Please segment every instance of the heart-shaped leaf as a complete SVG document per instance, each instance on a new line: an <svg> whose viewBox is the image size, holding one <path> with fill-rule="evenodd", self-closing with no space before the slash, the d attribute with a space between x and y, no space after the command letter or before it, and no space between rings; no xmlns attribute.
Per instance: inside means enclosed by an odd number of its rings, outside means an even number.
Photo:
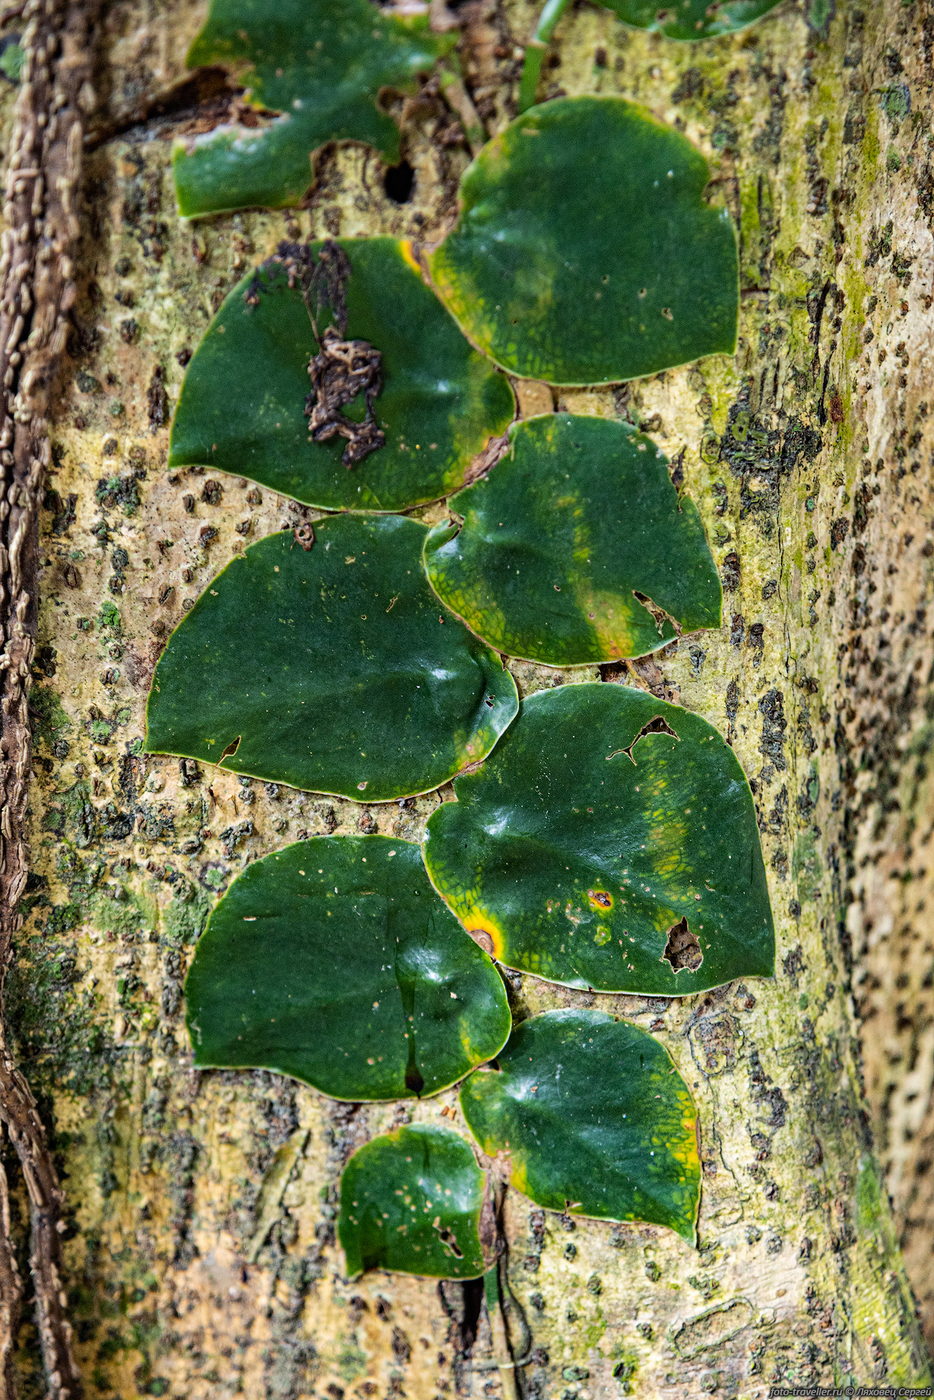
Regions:
<svg viewBox="0 0 934 1400"><path fill-rule="evenodd" d="M559 666L643 655L664 645L682 630L720 625L721 587L695 505L674 491L666 460L650 440L624 424L595 418L549 415L521 422L510 430L510 449L489 474L449 500L450 509L463 517L463 525L442 523L433 529L425 542L425 562L431 584L442 601L493 647L508 654Z"/></svg>
<svg viewBox="0 0 934 1400"><path fill-rule="evenodd" d="M262 1067L301 1079L334 1098L357 1101L434 1095L498 1052L510 1032L510 1014L503 984L491 962L438 900L425 875L418 846L381 836L337 837L301 841L250 865L218 903L198 944L186 985L188 1019L198 1067Z"/></svg>
<svg viewBox="0 0 934 1400"><path fill-rule="evenodd" d="M415 92L419 74L429 72L436 61L453 47L457 35L432 35L425 15L386 14L368 0L260 0L212 0L208 20L188 54L188 66L221 65L232 69L247 88L248 102L258 111L276 113L192 137L175 149L174 168L179 209L183 215L194 216L251 206L280 207L298 203L311 185L313 153L326 142L348 139L373 145L390 163L399 159L399 132L376 102L381 88Z"/></svg>
<svg viewBox="0 0 934 1400"><path fill-rule="evenodd" d="M695 1236L700 1180L695 1106L666 1049L639 1028L593 1010L559 1010L522 1021L491 1071L474 1074L461 1089L460 1102L469 1126L486 1154L506 1158L512 1185L544 1208L603 1219L644 1221L669 1227L693 1243Z"/></svg>
<svg viewBox="0 0 934 1400"><path fill-rule="evenodd" d="M782 0L668 0L667 4L654 0L599 0L600 4L611 10L628 25L657 32L675 40L699 40L736 31L749 25L776 7Z"/></svg>
<svg viewBox="0 0 934 1400"><path fill-rule="evenodd" d="M480 1277L492 1261L486 1258L480 1233L485 1181L468 1142L450 1130L415 1124L383 1135L365 1144L351 1156L342 1176L338 1231L349 1277L376 1268L431 1277L463 1279Z"/></svg>
<svg viewBox="0 0 934 1400"><path fill-rule="evenodd" d="M641 691L612 684L582 684L541 691L523 702L518 719L486 764L455 782L457 801L443 804L428 820L425 860L433 883L468 930L486 934L496 957L508 966L571 986L673 996L701 991L740 977L773 974L774 934L755 814L749 787L734 754L714 728L699 717Z"/></svg>
<svg viewBox="0 0 934 1400"><path fill-rule="evenodd" d="M428 259L437 290L475 344L511 373L565 385L607 383L640 377L716 352L732 353L735 347L738 294L736 239L726 210L709 207L702 197L711 172L701 154L681 135L638 106L613 96L559 99L528 110L483 149L462 178L459 222Z"/></svg>
<svg viewBox="0 0 934 1400"><path fill-rule="evenodd" d="M337 516L315 524L315 543L287 532L266 537L230 563L176 628L156 668L148 710L147 752L184 755L259 778L368 802L382 802L431 790L488 753L518 709L514 682L499 660L438 604L421 567L421 551L427 527L405 517Z"/></svg>
<svg viewBox="0 0 934 1400"><path fill-rule="evenodd" d="M245 476L310 505L326 509L395 511L438 498L461 486L468 465L491 436L502 433L514 415L514 399L506 379L470 347L450 316L425 284L405 244L386 238L338 241L350 267L341 291L346 307L346 338L378 350L381 386L373 404L375 419L386 440L349 469L342 462L346 438L311 441L306 403L310 391L309 364L319 351L305 294L284 260L272 261L242 281L227 297L201 342L186 374L172 428L170 466L204 465ZM324 245L319 241L306 250L317 259ZM321 333L331 318L319 315Z"/></svg>

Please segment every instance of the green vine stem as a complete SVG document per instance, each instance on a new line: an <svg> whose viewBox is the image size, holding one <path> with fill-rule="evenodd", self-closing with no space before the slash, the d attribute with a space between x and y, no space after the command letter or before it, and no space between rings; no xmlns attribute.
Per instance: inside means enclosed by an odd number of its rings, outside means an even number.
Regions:
<svg viewBox="0 0 934 1400"><path fill-rule="evenodd" d="M510 1288L507 1263L508 1247L503 1218L508 1182L498 1178L494 1167L491 1202L497 1246L496 1260L483 1276L484 1299L491 1331L493 1359L488 1362L475 1363L471 1369L478 1371L497 1370L504 1400L523 1400L524 1389L518 1373L530 1360L531 1335L524 1315ZM513 1335L514 1327L520 1333L516 1339Z"/></svg>
<svg viewBox="0 0 934 1400"><path fill-rule="evenodd" d="M522 113L535 104L537 90L546 51L558 23L571 0L546 0L532 37L526 46L518 96L518 114Z"/></svg>
<svg viewBox="0 0 934 1400"><path fill-rule="evenodd" d="M499 1273L499 1259L483 1276L484 1297L491 1328L495 1366L499 1373L504 1400L523 1400L515 1362L512 1355L504 1313L503 1298Z"/></svg>

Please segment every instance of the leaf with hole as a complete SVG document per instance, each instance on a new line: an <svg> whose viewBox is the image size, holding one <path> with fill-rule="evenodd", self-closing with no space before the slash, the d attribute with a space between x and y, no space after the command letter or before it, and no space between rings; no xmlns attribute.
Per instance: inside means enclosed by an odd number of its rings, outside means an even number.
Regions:
<svg viewBox="0 0 934 1400"><path fill-rule="evenodd" d="M430 273L441 296L473 342L510 373L564 385L609 383L643 376L717 352L732 353L735 347L738 296L737 241L727 211L707 205L703 196L710 174L706 160L684 137L636 104L610 96L558 99L527 111L482 150L461 181L461 208L457 224L429 258Z"/></svg>
<svg viewBox="0 0 934 1400"><path fill-rule="evenodd" d="M447 1279L467 1279L480 1277L493 1261L486 1257L481 1238L481 1215L484 1203L484 1177L467 1142L455 1132L439 1127L413 1125L379 1136L358 1149L350 1158L342 1176L338 1233L350 1278L373 1268Z"/></svg>
<svg viewBox="0 0 934 1400"><path fill-rule="evenodd" d="M382 802L432 790L487 754L517 711L516 687L500 660L439 606L420 564L426 527L402 516L337 516L314 525L314 541L288 532L268 536L233 560L213 582L173 633L156 669L148 707L147 751L204 760L238 773L365 802Z"/></svg>
<svg viewBox="0 0 934 1400"><path fill-rule="evenodd" d="M367 1101L431 1095L452 1084L498 1052L510 1032L510 1015L503 983L489 959L438 900L424 872L418 845L377 835L320 837L291 845L248 866L216 906L198 944L186 984L188 1019L198 1067L255 1067L291 1075L340 1100Z"/></svg>
<svg viewBox="0 0 934 1400"><path fill-rule="evenodd" d="M449 500L450 510L464 519L462 524L443 522L432 529L425 542L425 561L430 581L440 599L478 635L499 651L559 667L651 653L685 630L720 625L721 588L696 507L674 489L665 459L649 439L622 423L567 415L547 415L522 422L511 428L509 450L490 473Z"/></svg>
<svg viewBox="0 0 934 1400"><path fill-rule="evenodd" d="M174 170L179 210L184 216L196 216L252 206L279 207L298 204L312 183L314 154L323 144L350 139L374 146L391 164L399 159L399 130L377 102L383 88L414 94L420 78L456 43L456 35L431 34L426 16L382 12L367 0L276 0L212 0L208 19L188 54L188 66L221 65L233 71L246 88L248 107L243 119L178 143L174 153Z"/></svg>
<svg viewBox="0 0 934 1400"><path fill-rule="evenodd" d="M696 1112L689 1090L663 1046L633 1025L592 1010L559 1010L532 1017L519 1025L493 1068L473 1075L461 1089L460 1101L467 1123L485 1153L504 1158L512 1185L542 1207L571 1214L620 1221L638 1220L666 1226L694 1243L700 1184Z"/></svg>
<svg viewBox="0 0 934 1400"><path fill-rule="evenodd" d="M704 39L733 32L751 24L775 8L782 0L675 0L661 3L657 0L599 0L600 4L611 10L627 25L660 33L671 39L687 41Z"/></svg>
<svg viewBox="0 0 934 1400"><path fill-rule="evenodd" d="M305 296L282 263L271 262L241 282L224 301L188 367L172 427L169 466L205 465L248 477L283 494L324 509L394 511L439 498L462 485L467 467L492 435L502 433L514 416L514 399L506 379L468 345L453 320L424 283L404 244L388 238L338 241L351 266L345 284L347 338L379 350L381 386L372 406L385 442L349 469L342 462L346 438L311 441L306 406L310 391L309 366L318 349ZM309 249L315 258L324 245L314 242ZM346 417L361 414L350 404Z"/></svg>
<svg viewBox="0 0 934 1400"><path fill-rule="evenodd" d="M429 818L424 856L432 882L467 929L478 934L504 965L570 986L669 996L695 993L741 977L773 974L774 935L755 812L748 784L731 748L706 720L641 691L612 684L581 684L540 691L524 701L517 720L486 764L455 782L456 801L443 804Z"/></svg>

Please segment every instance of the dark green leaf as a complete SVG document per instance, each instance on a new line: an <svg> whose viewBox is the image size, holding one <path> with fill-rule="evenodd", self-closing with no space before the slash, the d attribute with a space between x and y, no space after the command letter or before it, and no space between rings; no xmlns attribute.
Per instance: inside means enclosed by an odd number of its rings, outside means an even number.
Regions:
<svg viewBox="0 0 934 1400"><path fill-rule="evenodd" d="M611 96L561 99L530 109L483 149L462 179L459 223L430 257L430 271L440 294L476 345L512 373L566 385L605 383L636 378L713 353L734 351L738 298L736 240L727 211L709 207L702 197L710 174L706 161L686 139L635 104Z"/></svg>
<svg viewBox="0 0 934 1400"><path fill-rule="evenodd" d="M187 370L172 430L170 466L205 465L243 475L321 509L398 510L443 496L461 485L468 465L492 435L502 433L514 415L514 399L506 380L470 347L447 312L424 283L405 244L386 238L339 241L352 266L346 286L348 338L367 341L381 352L382 388L375 402L375 414L387 440L350 470L342 464L343 438L311 443L305 405L310 389L308 363L318 350L300 288L290 287L284 270L275 264L245 279L226 298Z"/></svg>
<svg viewBox="0 0 934 1400"><path fill-rule="evenodd" d="M497 1053L509 1035L510 1015L503 984L491 962L438 900L426 877L417 845L381 836L336 837L299 842L250 865L218 904L198 945L185 987L196 1064L202 1067L260 1067L291 1075L340 1100L383 1100L434 1094Z"/></svg>
<svg viewBox="0 0 934 1400"><path fill-rule="evenodd" d="M600 4L616 13L621 20L632 26L657 32L675 40L698 40L732 32L747 26L776 7L782 0L671 0L661 5L658 0L599 0Z"/></svg>
<svg viewBox="0 0 934 1400"><path fill-rule="evenodd" d="M342 1176L338 1232L350 1277L375 1268L432 1277L459 1279L480 1277L488 1267L480 1237L480 1217L483 1204L484 1179L469 1145L455 1133L443 1128L416 1125L385 1134L364 1145L352 1155Z"/></svg>
<svg viewBox="0 0 934 1400"><path fill-rule="evenodd" d="M463 527L444 523L433 528L425 543L425 561L431 583L441 600L497 651L558 666L638 656L658 649L684 629L720 626L721 586L694 503L674 491L666 460L650 440L624 424L595 418L549 415L521 422L510 431L510 450L488 475L449 500L450 509L463 517Z"/></svg>
<svg viewBox="0 0 934 1400"><path fill-rule="evenodd" d="M249 206L279 207L297 203L312 183L312 156L328 141L351 139L373 145L390 163L399 159L399 134L393 122L376 104L383 87L414 93L421 75L454 46L456 35L432 35L424 15L405 17L384 13L368 0L276 0L213 0L207 22L188 54L188 66L221 65L233 69L255 108L279 114L261 118L256 125L227 125L177 146L173 160L180 213L189 217Z"/></svg>
<svg viewBox="0 0 934 1400"><path fill-rule="evenodd" d="M517 711L516 686L498 659L440 607L420 564L426 527L405 517L338 516L317 523L314 547L303 547L290 532L268 536L237 558L217 577L173 633L156 669L148 710L147 751L199 758L239 773L368 802L386 801L433 789L487 754Z"/></svg>
<svg viewBox="0 0 934 1400"><path fill-rule="evenodd" d="M466 1121L486 1154L506 1156L512 1184L539 1205L549 1209L603 1219L645 1221L669 1227L694 1242L700 1182L695 1108L687 1087L662 1045L634 1026L593 1010L561 1010L534 1017L519 1025L493 1070L473 1075L460 1092Z"/></svg>
<svg viewBox="0 0 934 1400"><path fill-rule="evenodd" d="M455 783L457 801L444 804L429 818L425 859L433 883L468 930L487 933L497 958L508 966L572 986L673 996L697 992L740 977L773 974L774 936L755 813L748 785L733 752L706 720L643 692L612 684L584 684L538 692L524 702L518 719L486 764Z"/></svg>

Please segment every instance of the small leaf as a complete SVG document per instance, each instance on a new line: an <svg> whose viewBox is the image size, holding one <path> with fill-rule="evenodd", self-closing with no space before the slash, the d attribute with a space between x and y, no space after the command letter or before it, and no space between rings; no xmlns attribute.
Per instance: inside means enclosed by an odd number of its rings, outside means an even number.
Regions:
<svg viewBox="0 0 934 1400"><path fill-rule="evenodd" d="M480 1234L480 1216L483 1204L484 1179L469 1145L457 1134L444 1128L416 1125L395 1130L369 1142L352 1154L342 1176L338 1232L350 1278L373 1268L450 1279L466 1279L480 1277L492 1261L485 1260Z"/></svg>
<svg viewBox="0 0 934 1400"><path fill-rule="evenodd" d="M175 148L174 165L179 211L190 217L251 206L282 207L298 203L312 183L312 155L326 142L349 139L373 145L391 164L399 159L399 131L376 102L382 87L410 93L417 89L419 75L430 71L436 61L453 47L457 36L431 34L425 14L405 17L383 12L368 0L276 0L213 0L207 22L189 52L188 66L221 65L232 68L246 87L250 105L267 114L249 125L227 125L205 135L192 137Z"/></svg>
<svg viewBox="0 0 934 1400"><path fill-rule="evenodd" d="M676 0L672 3L660 4L658 0L599 0L600 4L611 10L628 25L660 33L671 39L682 40L699 40L736 31L749 25L776 7L782 0Z"/></svg>
<svg viewBox="0 0 934 1400"><path fill-rule="evenodd" d="M669 996L695 993L743 976L773 975L774 935L755 813L747 781L731 749L705 720L646 693L613 684L581 684L539 692L524 701L517 721L485 765L455 782L456 802L443 803L429 818L424 855L432 882L468 930L487 934L496 958L507 966L571 986Z"/></svg>
<svg viewBox="0 0 934 1400"><path fill-rule="evenodd" d="M493 1071L474 1074L461 1089L460 1102L469 1126L485 1153L506 1158L511 1184L537 1204L551 1210L616 1221L638 1220L666 1226L694 1243L700 1184L695 1108L688 1089L664 1047L637 1027L594 1010L560 1010L533 1017L519 1024Z"/></svg>
<svg viewBox="0 0 934 1400"><path fill-rule="evenodd" d="M440 599L492 647L511 655L559 666L643 655L664 645L682 630L720 625L721 587L695 505L673 488L666 460L651 441L624 424L595 418L549 415L520 422L510 430L510 449L489 474L448 501L451 511L463 516L463 527L444 523L433 527L425 543L425 561L430 581Z"/></svg>
<svg viewBox="0 0 934 1400"><path fill-rule="evenodd" d="M439 902L426 877L417 845L381 836L335 836L299 842L251 864L218 903L199 942L187 981L188 1021L198 1067L260 1067L293 1076L338 1099L361 1101L427 1096L454 1083L500 1050L509 1033L510 1015L503 983L489 959Z"/></svg>
<svg viewBox="0 0 934 1400"><path fill-rule="evenodd" d="M482 150L462 178L459 222L429 258L430 271L440 295L475 344L509 372L562 385L585 385L633 379L716 352L734 352L739 287L735 233L726 210L709 207L702 198L710 173L706 160L684 137L635 104L612 96L559 99L530 109Z"/></svg>
<svg viewBox="0 0 934 1400"><path fill-rule="evenodd" d="M26 51L19 41L19 36L11 35L0 40L0 72L9 82L16 84L21 81L26 59Z"/></svg>
<svg viewBox="0 0 934 1400"><path fill-rule="evenodd" d="M350 469L342 464L343 438L311 442L305 407L310 388L308 365L318 348L300 286L291 286L285 269L274 262L247 277L228 295L198 348L185 376L172 430L169 466L202 465L246 476L277 491L323 509L396 511L441 497L462 484L467 467L492 435L502 433L514 415L514 399L506 380L469 346L452 319L424 283L405 244L387 238L338 240L351 265L345 288L348 337L368 342L380 352L382 387L373 407L386 442ZM317 255L321 242L310 245Z"/></svg>
<svg viewBox="0 0 934 1400"><path fill-rule="evenodd" d="M383 802L431 790L487 754L517 711L516 688L503 664L437 603L420 566L426 527L404 517L337 516L316 523L314 545L287 532L264 538L227 566L174 631L157 667L148 706L147 751L205 760L235 772L365 802Z"/></svg>

